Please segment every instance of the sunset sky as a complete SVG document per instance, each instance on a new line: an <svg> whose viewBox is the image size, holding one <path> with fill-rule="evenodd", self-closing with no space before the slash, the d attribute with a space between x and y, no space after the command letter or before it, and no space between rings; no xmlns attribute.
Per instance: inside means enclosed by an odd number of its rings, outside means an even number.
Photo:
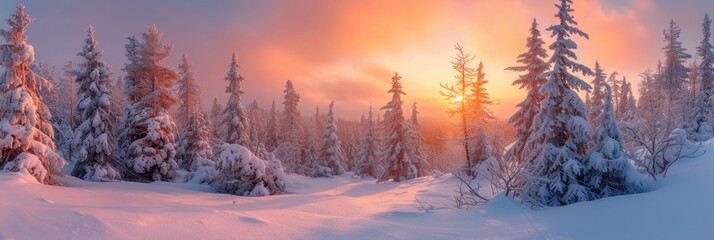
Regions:
<svg viewBox="0 0 714 240"><path fill-rule="evenodd" d="M439 94L439 83L453 82L450 62L454 56L453 44L460 43L485 65L490 93L500 104L493 108L499 118L508 118L525 93L510 85L518 75L502 70L515 64L516 56L525 50L524 44L532 19L537 17L548 45L551 41L544 28L555 22L553 0L401 1L306 1L254 1L187 1L183 0L127 1L5 1L0 2L0 17L7 18L18 3L26 4L28 14L37 20L29 29L29 42L35 46L37 59L61 67L67 59L74 59L81 48L89 24L94 25L97 39L115 74L123 75L125 37L139 34L155 23L164 34L164 40L174 44L174 54L166 64L175 68L182 54L187 54L202 88L203 97L208 107L215 96L223 103L226 99L224 78L233 51L237 51L241 74L245 77L243 105L257 98L261 107L268 107L272 99L281 104L284 80L293 80L301 97L302 114L312 114L316 105L325 110L331 99L336 101L336 112L343 117L357 119L371 104L379 108L390 99L387 92L391 75L396 71L403 76L407 102L418 101L425 121L443 117L446 106ZM692 55L701 38L701 22L706 11L714 15L714 0L574 0L575 16L582 30L590 34L591 40L575 39L580 46L577 52L581 63L592 66L597 59L607 72L617 71L636 82L641 71L655 66L662 53L662 31L672 18L681 26L684 45Z"/></svg>

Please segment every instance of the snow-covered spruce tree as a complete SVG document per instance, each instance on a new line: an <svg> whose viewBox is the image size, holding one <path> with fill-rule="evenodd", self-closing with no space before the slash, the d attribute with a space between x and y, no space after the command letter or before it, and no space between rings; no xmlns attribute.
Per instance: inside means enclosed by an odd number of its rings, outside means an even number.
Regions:
<svg viewBox="0 0 714 240"><path fill-rule="evenodd" d="M125 94L123 92L125 88L125 81L122 76L118 76L114 82L111 86L112 108L113 108L112 112L117 122L122 118L123 111L127 106L127 102ZM117 135L119 134L119 130L117 127L115 130Z"/></svg>
<svg viewBox="0 0 714 240"><path fill-rule="evenodd" d="M665 45L663 49L665 52L665 59L660 76L660 83L663 87L665 89L670 91L683 88L687 82L688 74L688 69L685 65L687 59L691 58L690 54L686 53L687 49L682 47L682 43L679 39L681 32L681 30L677 24L671 19L669 26L669 28L664 31L664 39Z"/></svg>
<svg viewBox="0 0 714 240"><path fill-rule="evenodd" d="M506 158L510 161L521 163L526 162L530 162L533 157L529 155L533 146L528 146L527 144L530 137L538 127L534 122L535 117L540 110L540 106L543 96L540 92L540 88L547 80L541 75L548 70L549 65L545 60L548 56L543 46L546 43L542 40L537 21L534 18L530 30L530 35L526 41L526 46L528 50L518 56L517 62L522 65L506 68L508 70L524 73L511 84L518 85L520 89L525 89L527 92L526 98L517 105L518 109L510 118L508 123L513 125L516 130L516 140L506 153Z"/></svg>
<svg viewBox="0 0 714 240"><path fill-rule="evenodd" d="M35 59L33 46L26 43L27 36L26 32L28 25L33 21L25 11L25 7L21 4L7 21L9 30L0 29L0 34L6 39L7 43L0 46L0 169L12 171L26 171L33 175L40 183L51 185L61 185L58 179L63 174L59 171L67 162L56 153L52 125L48 122L52 115L39 94L41 88L49 86L50 82L42 78L31 70Z"/></svg>
<svg viewBox="0 0 714 240"><path fill-rule="evenodd" d="M619 103L619 104L616 108L616 119L619 123L619 121L624 121L626 114L629 110L631 94L631 85L624 76L620 84Z"/></svg>
<svg viewBox="0 0 714 240"><path fill-rule="evenodd" d="M354 171L355 175L362 177L369 176L377 178L380 171L378 161L380 154L377 140L375 124L373 118L372 107L370 106L369 112L367 118L362 126L360 143Z"/></svg>
<svg viewBox="0 0 714 240"><path fill-rule="evenodd" d="M692 96L697 96L699 88L700 81L700 76L698 67L699 65L697 61L697 57L693 58L692 62L688 64L689 73L688 74L688 80L687 88L690 92L691 97Z"/></svg>
<svg viewBox="0 0 714 240"><path fill-rule="evenodd" d="M55 72L56 68L55 66L51 66L46 62L39 62L35 65L31 66L31 70L43 78L47 80L49 84L40 88L40 93L43 98L43 102L45 102L51 113L54 118L50 120L54 127L55 127L57 112L59 111L58 107L59 99L59 95L58 88L59 84L58 79ZM56 128L54 128L56 133Z"/></svg>
<svg viewBox="0 0 714 240"><path fill-rule="evenodd" d="M380 109L385 110L383 122L383 126L386 133L384 141L385 149L382 153L380 161L384 168L377 182L385 182L391 179L396 182L414 178L417 176L418 169L413 164L407 151L408 139L408 135L410 127L403 114L402 107L401 95L405 95L400 82L401 76L396 72L392 79L392 88L387 92L392 94L392 100Z"/></svg>
<svg viewBox="0 0 714 240"><path fill-rule="evenodd" d="M184 115L186 119L182 126L177 149L176 158L180 166L192 172L196 172L201 167L206 165L205 161L213 157L211 142L211 132L209 120L207 115L204 111L202 106L200 89L197 83L186 55L182 55L182 62L179 66L179 74L181 77L178 83L179 88L178 96L181 101L178 109L179 115Z"/></svg>
<svg viewBox="0 0 714 240"><path fill-rule="evenodd" d="M127 50L130 63L125 69L130 77L127 81L127 94L131 102L130 108L132 113L126 115L132 120L124 125L132 128L126 130L125 137L129 143L126 153L126 163L129 169L134 172L130 176L139 180L168 181L173 180L178 166L175 158L176 154L174 134L175 125L169 112L169 108L178 101L171 87L180 76L173 70L162 65L162 61L169 57L173 45L161 43L161 35L153 24L146 33L142 33L142 43L130 40L130 45Z"/></svg>
<svg viewBox="0 0 714 240"><path fill-rule="evenodd" d="M257 150L260 146L264 146L264 134L266 130L265 124L266 125L264 117L263 110L259 106L257 100L253 100L253 102L247 107L249 124L249 140L251 143L251 150Z"/></svg>
<svg viewBox="0 0 714 240"><path fill-rule="evenodd" d="M336 134L336 128L333 109L334 101L329 105L329 108L327 118L322 137L322 143L320 152L320 156L318 162L324 166L329 167L332 171L332 175L341 175L345 173L345 170L342 164L343 159L342 150L339 139Z"/></svg>
<svg viewBox="0 0 714 240"><path fill-rule="evenodd" d="M76 122L76 118L75 109L77 94L59 94L58 96L56 110L56 115L53 115L53 121L60 125L67 125L73 129L74 129ZM71 75L75 66L73 61L69 60L62 68L63 73L61 79L57 80L56 89L57 93L76 93L76 81L75 83L76 76ZM69 116L75 116L74 118Z"/></svg>
<svg viewBox="0 0 714 240"><path fill-rule="evenodd" d="M700 46L697 49L697 53L702 61L698 68L699 80L698 89L694 106L694 111L695 115L691 122L689 131L690 139L697 142L704 141L714 137L714 128L712 120L712 95L714 80L714 48L710 42L711 34L711 20L707 14L702 25L703 39ZM695 79L690 79L690 81L695 81Z"/></svg>
<svg viewBox="0 0 714 240"><path fill-rule="evenodd" d="M448 102L450 104L454 105L454 108L449 109L448 112L451 117L458 116L460 121L459 123L463 136L460 136L460 140L464 147L464 151L466 156L465 165L464 163L466 169L473 169L475 164L471 158L470 141L471 137L469 132L468 123L468 113L466 99L476 73L474 69L468 65L471 64L475 57L465 52L462 46L456 43L455 48L457 52L455 60L451 63L453 69L457 72L455 75L456 81L453 85L445 84L440 84L443 89L440 93ZM383 126L378 119L379 126Z"/></svg>
<svg viewBox="0 0 714 240"><path fill-rule="evenodd" d="M219 133L220 125L224 117L223 116L223 105L218 102L217 98L214 97L213 103L210 112L210 121L212 130L213 137L217 139L220 135Z"/></svg>
<svg viewBox="0 0 714 240"><path fill-rule="evenodd" d="M530 141L535 141L543 144L534 149L537 153L534 163L534 167L529 178L522 197L524 201L536 205L559 206L589 200L590 192L588 188L582 184L582 171L585 166L582 159L586 152L592 132L591 127L586 120L587 115L583 102L575 91L584 90L589 91L591 86L573 74L579 72L588 76L594 74L589 68L574 61L577 55L573 51L578 46L570 37L574 35L588 38L587 34L576 27L577 23L571 14L575 10L571 9L572 0L559 0L557 16L560 24L550 26L547 30L552 32L555 41L548 47L554 52L549 61L553 69L543 74L548 81L541 87L540 93L545 97L541 104L541 110L537 115L535 121L542 124Z"/></svg>
<svg viewBox="0 0 714 240"><path fill-rule="evenodd" d="M628 87L628 102L625 110L622 116L622 121L630 123L634 123L638 119L637 112L638 112L637 107L637 101L632 91L632 87L630 82L629 81L627 85Z"/></svg>
<svg viewBox="0 0 714 240"><path fill-rule="evenodd" d="M689 114L689 106L686 106L688 97L683 94L686 92L685 86L688 76L688 69L685 65L687 59L691 58L679 40L681 30L672 19L669 25L669 29L664 31L665 46L663 49L665 53L665 59L659 78L659 82L665 96L666 105L665 106L666 115L662 117L675 122L675 125L683 126L688 119L686 119Z"/></svg>
<svg viewBox="0 0 714 240"><path fill-rule="evenodd" d="M174 113L174 120L179 134L185 130L183 128L188 121L189 114L198 107L203 108L196 103L200 104L200 99L196 100L196 94L199 94L199 90L193 73L191 70L191 66L188 62L188 58L186 54L181 55L181 61L178 67L180 78L175 82L174 87L177 93L177 97L180 102Z"/></svg>
<svg viewBox="0 0 714 240"><path fill-rule="evenodd" d="M411 158L414 164L418 171L417 174L418 177L426 176L431 173L430 169L430 165L427 158L427 154L424 148L423 139L421 132L421 125L418 119L419 112L417 108L416 102L414 102L412 107L412 111L409 123L411 127L411 131L409 133L409 151L412 156Z"/></svg>
<svg viewBox="0 0 714 240"><path fill-rule="evenodd" d="M641 119L638 115L637 103L635 98L632 92L632 85L629 81L628 83L624 77L623 79L621 93L620 107L617 108L616 120L620 129L622 133L625 145L624 148L627 149L631 149L634 147L634 143L627 138L628 129L634 129Z"/></svg>
<svg viewBox="0 0 714 240"><path fill-rule="evenodd" d="M74 130L78 121L75 113L77 96L76 83L75 81L76 77L72 73L74 69L74 64L72 61L68 61L63 67L64 74L57 86L57 91L64 93L73 93L71 94L61 94L59 96L55 113L52 119L55 132L55 143L57 147L57 153L70 162L74 162L77 152L73 144Z"/></svg>
<svg viewBox="0 0 714 240"><path fill-rule="evenodd" d="M601 114L603 110L602 108L597 108L595 107L603 105L606 97L604 91L599 87L594 87L591 92L589 100L587 104L590 109L587 116L588 121L594 129L600 128L599 127L597 119ZM606 74L597 60L595 64L594 75L594 79L590 82L592 86L600 86L601 84L606 82ZM617 73L613 73L614 76Z"/></svg>
<svg viewBox="0 0 714 240"><path fill-rule="evenodd" d="M471 87L466 99L469 123L468 127L471 137L470 155L474 164L470 170L466 164L462 168L468 176L475 176L479 164L493 157L492 152L487 133L487 123L494 118L489 108L492 102L484 85L489 82L485 79L485 74L483 70L483 64L480 62L476 72L476 80L472 82L473 86Z"/></svg>
<svg viewBox="0 0 714 240"><path fill-rule="evenodd" d="M294 173L298 172L300 163L303 162L299 159L300 153L300 139L302 139L302 119L298 107L300 96L295 89L291 80L287 80L284 92L284 111L283 109L280 131L278 135L280 141L274 153L278 159L281 159L287 172Z"/></svg>
<svg viewBox="0 0 714 240"><path fill-rule="evenodd" d="M316 141L312 138L307 138L304 144L301 148L301 165L296 173L306 176L317 178L318 177L331 177L333 173L332 169L323 165L318 159L320 156L319 150L316 147ZM314 135L310 131L308 127L304 128L305 136Z"/></svg>
<svg viewBox="0 0 714 240"><path fill-rule="evenodd" d="M325 115L320 113L319 108L319 106L316 106L316 108L313 125L316 130L312 137L316 139L316 141L320 141L318 140L321 139L322 135L320 131L318 130L324 127L325 123L326 116Z"/></svg>
<svg viewBox="0 0 714 240"><path fill-rule="evenodd" d="M275 101L272 100L271 109L268 115L267 124L265 133L265 137L264 145L267 151L272 151L277 147L279 143L279 139L278 134L279 128L278 113L276 109Z"/></svg>
<svg viewBox="0 0 714 240"><path fill-rule="evenodd" d="M641 121L641 119L638 113L637 101L633 93L632 88L632 83L627 81L623 77L623 85L621 98L628 100L621 100L620 106L616 115L616 119L622 135L623 140L625 144L624 149L631 149L634 147L634 143L629 139L627 135L630 131L627 130L631 129L635 129L637 124Z"/></svg>
<svg viewBox="0 0 714 240"><path fill-rule="evenodd" d="M126 164L128 160L128 152L129 146L136 138L140 129L136 126L136 122L139 117L138 104L140 98L146 94L146 89L149 87L144 86L145 82L140 81L137 77L135 77L130 73L139 67L140 62L139 51L140 43L133 35L127 38L128 42L125 44L126 56L128 61L122 69L122 70L128 74L124 77L125 81L124 89L123 90L127 99L127 105L120 121L119 134L119 146L116 154L118 158Z"/></svg>
<svg viewBox="0 0 714 240"><path fill-rule="evenodd" d="M91 25L88 30L88 35L82 50L78 55L83 58L83 62L78 65L79 69L73 71L72 75L76 76L76 81L79 87L78 92L79 99L76 106L78 116L81 122L75 131L74 144L78 152L77 162L72 172L73 176L86 180L95 181L113 181L121 178L121 173L118 169L119 163L113 156L116 146L116 139L115 135L116 119L113 113L110 72L107 63L101 60L102 51L97 48L97 43L94 38L94 30Z"/></svg>
<svg viewBox="0 0 714 240"><path fill-rule="evenodd" d="M608 76L607 82L611 88L613 96L613 103L615 107L619 106L620 98L619 100L621 86L620 86L618 78L619 73L614 71ZM595 106L599 106L599 104L596 104L592 106L594 107ZM593 84L592 86L597 86Z"/></svg>
<svg viewBox="0 0 714 240"><path fill-rule="evenodd" d="M336 127L336 133L337 137L340 141L340 145L342 148L342 164L346 171L353 171L358 148L359 137L358 131L359 127L359 123L355 121L351 121L343 119L336 119L335 123Z"/></svg>
<svg viewBox="0 0 714 240"><path fill-rule="evenodd" d="M585 158L584 182L590 189L591 199L622 195L639 192L642 188L638 174L631 167L624 151L624 145L622 137L615 118L615 111L613 106L612 93L609 85L605 82L601 82L594 88L603 88L605 97L603 104L592 108L599 109L600 114L596 120L599 126L596 130L596 144L594 148L589 151ZM627 99L619 99L623 102Z"/></svg>
<svg viewBox="0 0 714 240"><path fill-rule="evenodd" d="M189 116L188 120L185 124L179 140L176 156L178 162L189 171L187 178L188 181L196 183L209 183L215 175L214 162L212 159L213 155L213 151L211 137L211 130L207 114L201 110L192 112Z"/></svg>
<svg viewBox="0 0 714 240"><path fill-rule="evenodd" d="M248 128L248 120L245 109L240 102L242 92L241 83L244 79L237 71L239 67L237 63L237 57L234 51L229 69L224 80L230 82L225 92L229 94L229 98L224 111L223 112L224 117L220 126L221 140L226 143L231 144L238 144L242 146L249 147Z"/></svg>
<svg viewBox="0 0 714 240"><path fill-rule="evenodd" d="M285 192L285 175L279 160L275 159L272 154L268 154L270 160L268 161L257 158L249 149L237 144L223 144L216 146L216 167L217 175L211 184L216 188L218 192L233 194L241 196L264 196L277 194Z"/></svg>
<svg viewBox="0 0 714 240"><path fill-rule="evenodd" d="M288 80L286 83L284 93L284 100L283 119L281 127L280 138L281 142L288 142L295 145L299 142L299 134L302 129L301 119L301 115L298 109L298 105L300 98L300 96L295 89L291 80Z"/></svg>

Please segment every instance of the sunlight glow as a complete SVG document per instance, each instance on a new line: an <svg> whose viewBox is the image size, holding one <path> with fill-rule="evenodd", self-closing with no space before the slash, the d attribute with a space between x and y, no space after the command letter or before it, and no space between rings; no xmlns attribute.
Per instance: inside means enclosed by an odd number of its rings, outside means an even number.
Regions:
<svg viewBox="0 0 714 240"><path fill-rule="evenodd" d="M463 100L462 96L457 96L453 98L453 101L458 103L459 102L463 101Z"/></svg>

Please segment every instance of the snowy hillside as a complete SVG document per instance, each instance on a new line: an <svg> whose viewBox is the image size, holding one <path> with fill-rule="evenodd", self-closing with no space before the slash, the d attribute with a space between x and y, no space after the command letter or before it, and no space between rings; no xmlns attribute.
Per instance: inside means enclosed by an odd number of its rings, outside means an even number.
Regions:
<svg viewBox="0 0 714 240"><path fill-rule="evenodd" d="M453 209L450 198L455 188L455 179L449 175L438 178L421 178L407 182L374 184L375 180L360 180L344 177L314 179L293 175L288 187L292 194L254 198L211 193L212 189L203 185L158 182L147 184L129 182L107 183L86 182L70 176L61 179L65 187L56 187L39 184L31 175L5 172L0 175L0 239L273 239L564 239L702 239L714 236L711 219L714 214L714 190L709 184L714 181L714 141L705 143L706 154L695 159L685 159L675 164L666 178L650 184L646 193L604 199L561 207L532 210L511 199L497 196L485 206L469 210ZM437 208L430 213L417 210L416 198Z"/></svg>

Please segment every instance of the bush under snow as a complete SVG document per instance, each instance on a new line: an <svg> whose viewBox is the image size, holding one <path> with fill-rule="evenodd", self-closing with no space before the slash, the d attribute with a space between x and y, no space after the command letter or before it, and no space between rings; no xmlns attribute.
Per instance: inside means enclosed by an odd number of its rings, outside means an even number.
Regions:
<svg viewBox="0 0 714 240"><path fill-rule="evenodd" d="M217 174L212 184L216 188L218 192L227 193L243 196L262 196L278 194L285 192L285 175L281 163L271 154L268 161L260 159L246 148L237 144L224 144L216 147L216 168Z"/></svg>

